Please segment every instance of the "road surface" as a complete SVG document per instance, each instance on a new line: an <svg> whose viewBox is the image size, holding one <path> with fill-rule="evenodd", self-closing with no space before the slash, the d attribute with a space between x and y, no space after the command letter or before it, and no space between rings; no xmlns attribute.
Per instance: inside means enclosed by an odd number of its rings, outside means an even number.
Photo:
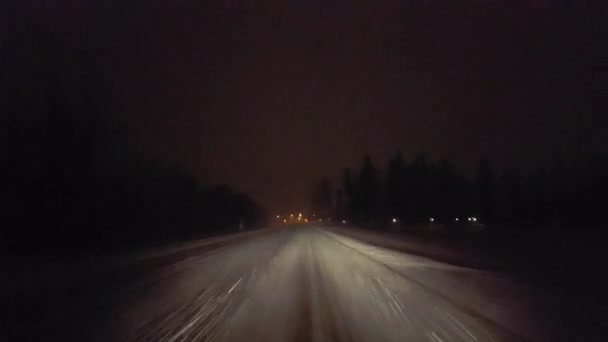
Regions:
<svg viewBox="0 0 608 342"><path fill-rule="evenodd" d="M70 284L57 284L46 292L4 300L3 333L16 340L139 341L192 341L207 340L230 341L495 341L560 340L558 325L545 302L551 302L525 283L498 273L455 266L369 244L348 236L347 231L323 227L304 227L270 230L192 246L187 245L104 267L102 271L91 270L69 273L72 278L58 273Z"/></svg>

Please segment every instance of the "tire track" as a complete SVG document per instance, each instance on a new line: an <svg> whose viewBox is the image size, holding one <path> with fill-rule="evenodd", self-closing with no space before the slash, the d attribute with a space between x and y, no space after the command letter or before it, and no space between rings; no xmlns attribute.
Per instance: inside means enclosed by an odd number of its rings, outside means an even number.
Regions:
<svg viewBox="0 0 608 342"><path fill-rule="evenodd" d="M422 282L396 269L353 247L341 241L334 236L335 233L330 233L322 229L318 229L328 239L348 250L353 251L367 259L371 262L385 269L410 283L414 284L419 288L431 296L439 298L455 308L459 311L464 313L482 322L498 332L505 340L512 341L527 341L526 338L511 330L505 327L499 323L460 303L447 296Z"/></svg>

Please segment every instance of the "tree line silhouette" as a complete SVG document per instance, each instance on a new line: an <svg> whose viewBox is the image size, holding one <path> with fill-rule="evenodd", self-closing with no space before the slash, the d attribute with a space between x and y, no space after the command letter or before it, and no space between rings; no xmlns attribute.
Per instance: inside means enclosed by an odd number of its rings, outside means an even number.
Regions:
<svg viewBox="0 0 608 342"><path fill-rule="evenodd" d="M362 224L379 224L390 223L395 219L404 224L417 224L431 222L453 225L466 224L469 217L475 217L480 224L504 224L523 227L548 226L601 226L605 221L602 208L608 195L608 158L595 156L573 163L557 162L550 167L540 165L531 171L525 172L517 168L510 168L498 173L487 158L480 158L474 177L468 177L458 170L455 165L446 159L435 162L420 154L408 163L398 151L388 162L384 170L378 170L369 156L365 157L359 171L354 172L349 168L344 169L340 178L340 183L333 192L329 179L325 178L316 185L312 202L314 210L321 208L336 218Z"/></svg>
<svg viewBox="0 0 608 342"><path fill-rule="evenodd" d="M101 248L111 248L155 241L172 241L254 227L262 218L262 211L251 198L224 185L210 186L200 184L197 179L175 166L145 159L133 151L123 134L119 124L106 113L100 113L91 105L75 106L55 91L49 96L48 109L40 116L13 110L2 116L0 138L0 179L1 183L0 202L2 253L64 252L75 253Z"/></svg>

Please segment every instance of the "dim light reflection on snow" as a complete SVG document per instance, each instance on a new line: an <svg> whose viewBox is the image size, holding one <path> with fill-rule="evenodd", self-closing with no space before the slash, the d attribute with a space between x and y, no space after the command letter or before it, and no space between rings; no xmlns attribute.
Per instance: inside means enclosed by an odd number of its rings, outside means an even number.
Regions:
<svg viewBox="0 0 608 342"><path fill-rule="evenodd" d="M250 242L243 246L226 251L214 258L221 261L221 267L203 260L194 268L183 274L184 282L193 295L184 297L179 303L160 312L147 312L148 316L130 336L130 340L145 341L149 340L184 341L198 340L247 341L333 340L377 341L484 341L511 340L512 336L503 329L439 296L414 281L410 281L373 258L382 250L320 229L288 231L280 235ZM425 264L402 255L393 261L421 267Z"/></svg>

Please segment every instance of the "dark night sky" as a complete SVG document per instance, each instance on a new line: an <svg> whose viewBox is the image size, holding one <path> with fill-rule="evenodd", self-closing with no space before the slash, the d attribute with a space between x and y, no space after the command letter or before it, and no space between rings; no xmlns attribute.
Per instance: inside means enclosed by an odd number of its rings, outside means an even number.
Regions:
<svg viewBox="0 0 608 342"><path fill-rule="evenodd" d="M493 1L371 1L267 0L255 2L235 0L197 1L32 1L11 5L5 0L0 0L3 26L0 69L4 75L0 89L9 101L24 97L28 111L40 110L49 73L64 75L63 85L72 95L93 88L102 104L126 122L131 142L144 154L176 163L207 182L225 182L252 195L270 209L284 210L306 204L311 184L321 176L337 176L344 166L359 167L365 152L382 165L399 148L408 159L423 151L431 158L447 157L469 174L482 154L489 157L497 166L516 165L527 167L559 157L568 158L591 149L607 151L608 37L606 8L593 1L521 1L503 5Z"/></svg>

